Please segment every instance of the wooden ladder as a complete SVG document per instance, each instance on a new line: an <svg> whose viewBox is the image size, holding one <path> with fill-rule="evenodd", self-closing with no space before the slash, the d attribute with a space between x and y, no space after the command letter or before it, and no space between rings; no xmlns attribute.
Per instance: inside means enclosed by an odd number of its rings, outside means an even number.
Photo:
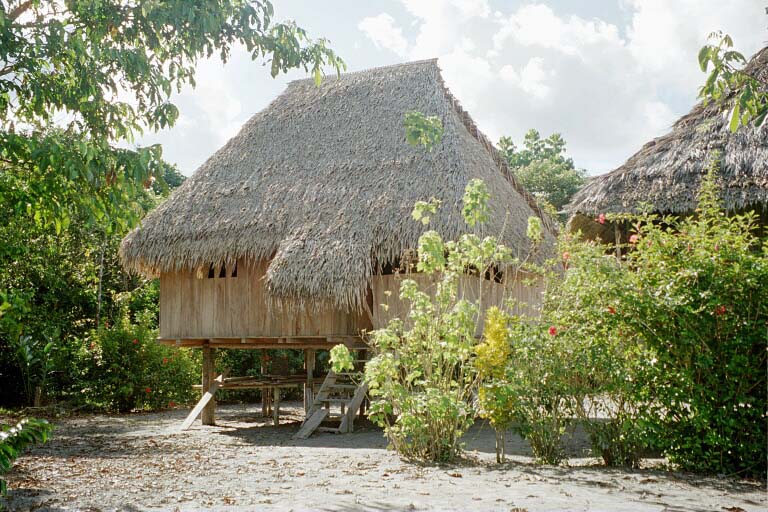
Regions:
<svg viewBox="0 0 768 512"><path fill-rule="evenodd" d="M360 410L367 395L368 387L363 381L362 369L358 371L336 373L330 370L327 375L306 415L306 418L298 432L294 435L294 439L306 439L315 431L338 433L349 433L353 431L355 417ZM356 366L360 367L365 365L365 360L356 360ZM333 409L338 406L338 410Z"/></svg>

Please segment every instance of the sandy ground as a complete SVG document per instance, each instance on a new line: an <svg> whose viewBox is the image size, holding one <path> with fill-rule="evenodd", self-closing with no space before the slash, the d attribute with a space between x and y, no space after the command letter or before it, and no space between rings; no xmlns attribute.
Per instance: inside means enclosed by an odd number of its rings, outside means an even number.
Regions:
<svg viewBox="0 0 768 512"><path fill-rule="evenodd" d="M695 476L649 469L632 471L603 468L589 457L585 439L577 434L569 445L570 467L534 466L527 443L509 434L508 439L509 462L500 466L494 462L494 434L487 425L477 424L466 436L467 458L451 466L424 466L403 462L386 447L381 431L368 425L349 435L317 434L302 442L290 439L299 426L299 404L291 404L280 427L268 426L255 406L220 406L218 427L202 427L199 422L186 432L177 432L186 410L118 416L82 416L59 421L52 441L22 457L9 477L11 491L6 503L9 510L69 511L150 510L186 511L199 510L294 510L351 511L418 510L526 511L555 510L652 511L755 511L768 509L768 498L764 484Z"/></svg>

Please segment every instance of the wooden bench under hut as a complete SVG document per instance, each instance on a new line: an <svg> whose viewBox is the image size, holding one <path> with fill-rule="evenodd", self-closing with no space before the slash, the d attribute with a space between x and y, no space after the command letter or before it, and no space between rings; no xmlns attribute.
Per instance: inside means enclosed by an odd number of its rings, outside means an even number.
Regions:
<svg viewBox="0 0 768 512"><path fill-rule="evenodd" d="M255 387L267 391L290 385L304 385L307 418L300 435L304 437L336 415L331 431L349 432L366 395L358 383L329 372L318 389L314 353L341 343L359 351L361 367L365 360L364 332L381 327L399 310L396 304L387 314L378 307L387 292L393 292L390 301L397 301L403 257L426 229L435 229L449 239L469 231L460 214L465 185L474 178L485 180L492 195L488 232L499 236L523 258L531 246L525 232L529 216L542 216L549 241L552 225L533 199L513 178L503 159L444 85L436 59L326 77L319 87L311 79L295 81L264 110L253 116L237 134L122 241L121 254L125 267L160 279L160 343L203 349L202 389L208 397L198 404L204 424L214 424L214 396L217 389ZM223 349L293 349L305 351L305 376L288 379L277 376L252 380L215 375L215 351ZM430 152L405 143L404 114L412 109L440 117L444 126L443 140ZM539 290L521 285L522 276L501 273L483 287L484 305L499 304L505 294L532 305L539 301ZM443 204L428 228L411 218L414 203L436 197ZM481 277L465 275L463 293L479 293ZM326 412L331 404L340 406L341 413Z"/></svg>

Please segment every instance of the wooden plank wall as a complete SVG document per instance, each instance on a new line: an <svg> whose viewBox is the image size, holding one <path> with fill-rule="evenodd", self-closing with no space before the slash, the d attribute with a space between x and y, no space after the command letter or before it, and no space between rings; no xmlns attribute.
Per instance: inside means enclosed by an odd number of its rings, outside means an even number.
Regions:
<svg viewBox="0 0 768 512"><path fill-rule="evenodd" d="M268 306L263 278L267 267L267 262L252 263L241 259L237 262L237 277L231 277L232 269L227 269L227 277L219 278L219 269L215 269L215 277L208 279L208 269L203 269L200 275L192 271L160 274L160 338L196 338L326 336L358 335L361 328L370 330L371 324L364 315L330 309L314 314L293 311L289 312Z"/></svg>
<svg viewBox="0 0 768 512"><path fill-rule="evenodd" d="M459 297L473 301L481 300L481 311L495 305L514 314L524 314L530 316L537 316L542 297L543 287L539 280L533 286L524 282L529 277L521 274L503 284L473 276L465 275L460 277L458 292ZM422 274L394 274L374 276L372 280L373 304L373 319L374 329L385 327L392 318L406 319L409 309L408 303L399 299L400 282L405 279L411 279L417 282L420 289L434 295L436 286L433 278ZM479 335L484 319L482 314L477 328ZM513 307L509 307L509 299L513 299ZM384 309L383 304L389 306Z"/></svg>

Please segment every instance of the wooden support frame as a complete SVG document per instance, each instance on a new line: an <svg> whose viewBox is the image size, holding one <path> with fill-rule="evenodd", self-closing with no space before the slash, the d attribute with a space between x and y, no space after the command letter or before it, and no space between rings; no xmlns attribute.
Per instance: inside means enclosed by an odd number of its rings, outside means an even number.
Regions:
<svg viewBox="0 0 768 512"><path fill-rule="evenodd" d="M216 349L206 345L202 350L202 388L207 394L207 390L211 389L214 383L215 378L215 361ZM215 393L217 386L204 406L202 410L201 419L203 425L215 425L215 411L216 407L215 398ZM220 384L223 383L223 378Z"/></svg>
<svg viewBox="0 0 768 512"><path fill-rule="evenodd" d="M280 393L280 389L277 385L271 389L273 389L273 422L274 426L279 426L279 415Z"/></svg>
<svg viewBox="0 0 768 512"><path fill-rule="evenodd" d="M361 336L294 336L292 337L245 337L231 338L223 337L209 338L158 338L158 343L183 348L200 348L207 346L212 348L245 349L319 349L328 350L338 344L343 344L351 348L367 348Z"/></svg>
<svg viewBox="0 0 768 512"><path fill-rule="evenodd" d="M314 370L316 362L316 349L305 349L304 353L305 357L306 383L304 387L304 408L306 414L314 400Z"/></svg>
<svg viewBox="0 0 768 512"><path fill-rule="evenodd" d="M187 417L179 430L185 430L189 428L195 420L213 400L216 392L224 381L224 375L222 374L215 378L208 389L203 394L200 400Z"/></svg>
<svg viewBox="0 0 768 512"><path fill-rule="evenodd" d="M266 418L269 414L269 402L268 389L261 389L262 409L262 416ZM261 349L261 361L260 370L262 376L267 374L267 354L265 349Z"/></svg>

